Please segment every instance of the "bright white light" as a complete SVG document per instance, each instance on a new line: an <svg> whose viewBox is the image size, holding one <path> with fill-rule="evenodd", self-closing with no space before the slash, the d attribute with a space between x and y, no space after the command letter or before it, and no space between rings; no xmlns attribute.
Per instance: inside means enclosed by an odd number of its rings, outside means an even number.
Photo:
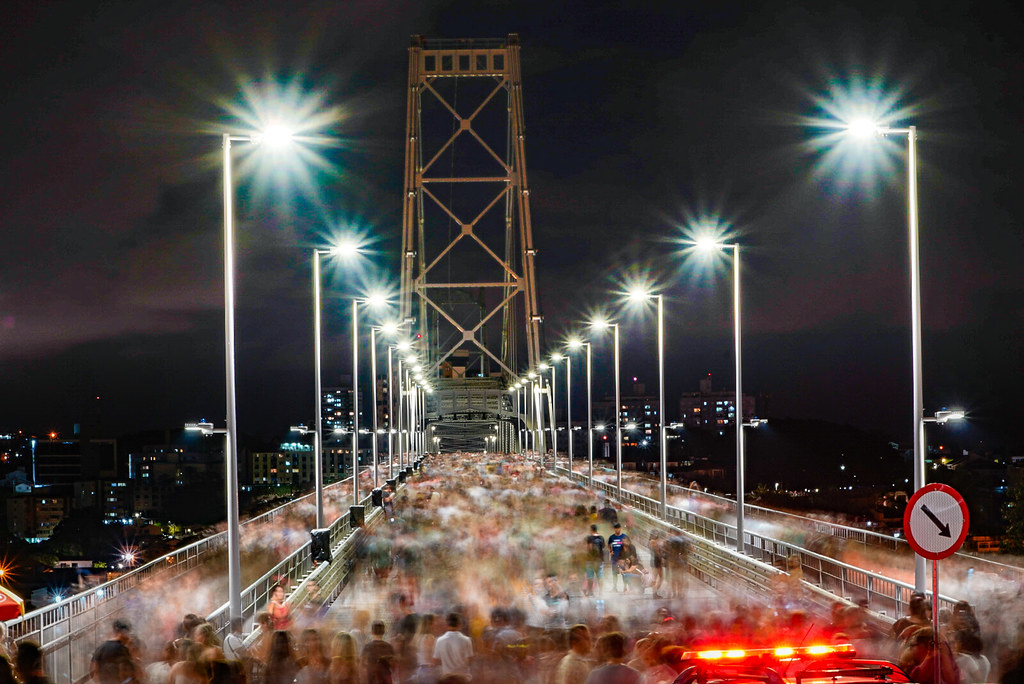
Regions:
<svg viewBox="0 0 1024 684"><path fill-rule="evenodd" d="M847 126L847 130L850 135L857 138L864 139L871 138L879 134L880 128L874 120L862 117L851 120Z"/></svg>
<svg viewBox="0 0 1024 684"><path fill-rule="evenodd" d="M626 431L627 430L633 430L637 429L637 424L634 422L627 422L625 426Z"/></svg>
<svg viewBox="0 0 1024 684"><path fill-rule="evenodd" d="M559 362L563 360L565 357L560 353L556 352L551 355L551 360L554 362Z"/></svg>
<svg viewBox="0 0 1024 684"><path fill-rule="evenodd" d="M415 373L419 373L422 369L422 368L418 363L413 365L412 365L410 370L415 374Z"/></svg>
<svg viewBox="0 0 1024 684"><path fill-rule="evenodd" d="M381 332L386 335L392 335L396 334L399 328L398 324L394 322L388 322L381 325L380 328Z"/></svg>
<svg viewBox="0 0 1024 684"><path fill-rule="evenodd" d="M591 321L590 325L596 330L604 330L610 327L611 323L607 320L602 318L598 318Z"/></svg>
<svg viewBox="0 0 1024 684"><path fill-rule="evenodd" d="M546 363L541 362L538 366L539 370L544 371L548 370L550 366Z"/></svg>
<svg viewBox="0 0 1024 684"><path fill-rule="evenodd" d="M953 420L963 420L965 417L965 412L961 409L952 409L950 410L941 410L936 412L934 418L937 423L944 423Z"/></svg>
<svg viewBox="0 0 1024 684"><path fill-rule="evenodd" d="M573 338L568 341L568 347L574 350L578 349L582 347L584 343L577 338Z"/></svg>
<svg viewBox="0 0 1024 684"><path fill-rule="evenodd" d="M633 289L629 292L628 296L631 301L638 302L645 301L651 297L651 293L640 287L638 287Z"/></svg>
<svg viewBox="0 0 1024 684"><path fill-rule="evenodd" d="M537 374L534 372L530 372L527 377L532 380L536 379L537 378Z"/></svg>
<svg viewBox="0 0 1024 684"><path fill-rule="evenodd" d="M709 236L699 237L695 242L695 245L697 249L703 252L709 252L721 249L723 245L716 238Z"/></svg>
<svg viewBox="0 0 1024 684"><path fill-rule="evenodd" d="M365 298L365 302L372 307L379 307L388 304L388 299L386 295L382 293L376 292L370 294Z"/></svg>
<svg viewBox="0 0 1024 684"><path fill-rule="evenodd" d="M293 134L290 128L280 124L274 124L267 127L260 133L254 137L254 142L274 147L282 147L288 145L292 140Z"/></svg>
<svg viewBox="0 0 1024 684"><path fill-rule="evenodd" d="M601 423L599 423L594 426L595 431L604 431L606 428L605 424Z"/></svg>
<svg viewBox="0 0 1024 684"><path fill-rule="evenodd" d="M411 347L411 343L408 341L400 341L395 347L400 351L408 351Z"/></svg>
<svg viewBox="0 0 1024 684"><path fill-rule="evenodd" d="M354 240L345 240L335 245L331 246L328 250L329 254L337 257L346 258L358 255L362 251L358 242Z"/></svg>

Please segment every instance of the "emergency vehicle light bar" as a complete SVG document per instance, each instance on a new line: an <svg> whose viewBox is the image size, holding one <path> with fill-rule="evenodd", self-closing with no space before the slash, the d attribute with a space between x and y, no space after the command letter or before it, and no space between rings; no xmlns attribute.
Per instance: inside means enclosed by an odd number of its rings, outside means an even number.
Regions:
<svg viewBox="0 0 1024 684"><path fill-rule="evenodd" d="M856 655L856 651L852 643L832 645L816 645L801 647L784 647L752 649L707 650L703 651L688 651L683 654L683 659L716 660L736 660L755 657L796 658L803 656L816 656L839 655L852 656Z"/></svg>

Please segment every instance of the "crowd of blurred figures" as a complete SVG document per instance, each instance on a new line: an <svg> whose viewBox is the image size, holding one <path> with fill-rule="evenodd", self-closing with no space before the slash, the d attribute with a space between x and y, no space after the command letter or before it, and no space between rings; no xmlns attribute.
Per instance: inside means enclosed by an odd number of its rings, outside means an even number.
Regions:
<svg viewBox="0 0 1024 684"><path fill-rule="evenodd" d="M915 594L907 613L888 628L862 603L836 602L830 615L816 615L803 600L798 570L782 573L772 602L718 594L690 578L690 537L644 526L628 512L569 482L543 474L534 462L508 455L450 454L429 457L398 492L386 491L385 515L355 533L350 584L336 601L325 600L315 583L307 581L301 605L290 600L291 588L284 581L272 589L266 606L251 620L234 619L225 635L193 613L166 627L163 643L144 643L126 620L114 620L109 637L92 655L91 677L98 684L434 684L455 682L564 684L667 683L677 678L683 653L701 648L794 646L815 643L853 643L861 656L893 661L920 683L1024 682L1020 645L994 639L965 601L938 616L939 634L935 634L929 600ZM42 684L47 681L39 646L25 640L0 661L0 683Z"/></svg>

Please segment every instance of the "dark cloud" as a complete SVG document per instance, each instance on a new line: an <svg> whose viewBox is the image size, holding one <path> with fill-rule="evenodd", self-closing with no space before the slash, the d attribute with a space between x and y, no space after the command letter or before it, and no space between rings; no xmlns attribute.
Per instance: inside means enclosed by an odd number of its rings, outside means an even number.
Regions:
<svg viewBox="0 0 1024 684"><path fill-rule="evenodd" d="M673 358L670 391L689 389L709 370L726 385L731 375L729 270L695 271L671 243L689 216L718 213L737 230L744 245L746 383L768 394L778 415L838 419L905 433L909 383L907 259L903 162L898 145L891 150L891 174L846 176L806 144L817 133L799 125L836 82L858 78L896 89L920 128L921 245L927 404L967 401L993 425L1012 424L1002 409L1019 374L1021 215L1021 15L1010 2L952 8L916 3L818 5L812 10L785 3L621 3L357 2L139 3L91 7L30 3L11 15L0 68L7 84L0 128L4 247L0 252L0 368L8 382L0 422L13 428L74 420L99 392L108 415L131 426L169 425L222 406L222 281L218 133L248 86L270 82L318 93L342 114L329 133L340 141L304 179L241 169L237 184L239 365L243 430L300 419L308 413L311 347L308 249L342 224L368 225L377 239L377 267L394 272L397 266L408 36L414 33L451 37L522 35L529 172L547 344L554 344L608 298L622 274L639 263L667 290ZM330 273L327 372L333 380L347 370L346 296L366 278L354 273ZM628 334L637 372L653 377L648 321L638 320Z"/></svg>

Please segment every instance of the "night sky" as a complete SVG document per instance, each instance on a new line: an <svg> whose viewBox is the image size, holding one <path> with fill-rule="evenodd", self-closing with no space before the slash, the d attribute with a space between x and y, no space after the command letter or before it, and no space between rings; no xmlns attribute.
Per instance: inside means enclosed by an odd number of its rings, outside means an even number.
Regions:
<svg viewBox="0 0 1024 684"><path fill-rule="evenodd" d="M694 389L708 371L722 389L732 384L731 271L726 260L713 270L679 252L688 225L713 219L743 244L744 388L769 396L768 416L836 420L909 440L911 421L905 138L878 139L865 149L843 141L822 123L851 104L918 131L926 411L957 405L969 410L971 423L929 437L955 436L969 446L1021 446L1022 305L1022 131L1024 127L1024 21L1016 3L811 3L383 2L339 2L22 3L4 17L0 211L4 237L0 260L0 428L70 432L73 423L98 423L100 433L171 427L202 417L221 423L224 415L223 322L219 133L248 129L255 95L276 92L326 114L318 131L334 144L268 170L240 151L237 163L239 425L242 432L272 434L311 417L313 404L309 249L351 225L374 240L373 264L360 273L331 273L326 318L325 385L349 372L346 297L366 282L397 281L408 37L521 37L527 156L546 343L551 348L596 309L610 309L623 280L638 274L656 282L668 298L669 396ZM627 317L624 377L637 375L655 391L653 320ZM601 369L599 393L610 390L609 375ZM595 348L602 366L611 360L603 344Z"/></svg>

